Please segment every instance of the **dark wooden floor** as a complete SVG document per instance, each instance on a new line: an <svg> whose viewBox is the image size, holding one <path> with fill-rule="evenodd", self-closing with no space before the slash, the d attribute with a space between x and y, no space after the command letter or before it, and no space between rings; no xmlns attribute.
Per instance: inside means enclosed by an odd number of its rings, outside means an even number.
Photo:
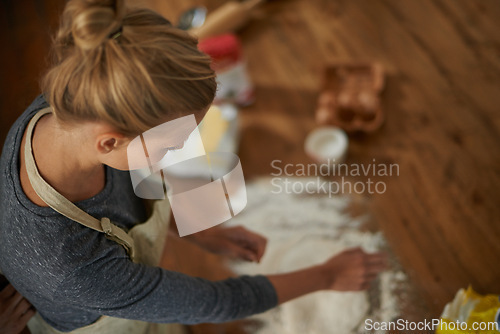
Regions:
<svg viewBox="0 0 500 334"><path fill-rule="evenodd" d="M264 5L261 14L238 34L243 42L251 76L256 86L257 103L242 112L242 138L240 155L247 178L271 173L271 160L279 159L286 163L310 163L302 150L305 135L315 126L313 116L322 68L329 62L343 60L377 60L388 70L387 86L383 96L383 106L388 118L382 129L370 136L354 136L350 138L349 163L385 162L400 164L400 176L388 178L386 194L371 196L370 201L373 215L428 308L429 314L436 317L459 288L471 285L480 292L500 294L500 192L500 2L495 0L278 0ZM1 3L1 60L0 119L2 140L10 125L38 92L37 79L43 67L49 41L48 33L57 21L56 13L63 1L10 1ZM223 0L187 1L140 0L174 21L181 11L195 4L204 3L210 9L216 8Z"/></svg>

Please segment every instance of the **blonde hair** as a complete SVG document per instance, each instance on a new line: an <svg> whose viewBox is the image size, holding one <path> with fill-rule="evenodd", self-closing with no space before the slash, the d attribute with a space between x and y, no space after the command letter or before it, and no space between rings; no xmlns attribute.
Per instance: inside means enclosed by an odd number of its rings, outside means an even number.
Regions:
<svg viewBox="0 0 500 334"><path fill-rule="evenodd" d="M93 121L104 121L125 135L134 136L168 120L205 110L212 102L216 89L215 75L210 66L211 58L197 49L197 40L186 32L172 26L169 21L157 13L147 9L130 9L125 7L123 0L70 0L65 7L60 27L54 39L52 50L53 60L50 68L42 80L42 89L57 118L64 122Z"/></svg>

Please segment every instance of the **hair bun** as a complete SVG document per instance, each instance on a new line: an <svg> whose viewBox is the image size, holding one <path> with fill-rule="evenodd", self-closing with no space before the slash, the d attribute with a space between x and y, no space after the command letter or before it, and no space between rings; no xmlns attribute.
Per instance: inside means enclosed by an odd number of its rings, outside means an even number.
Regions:
<svg viewBox="0 0 500 334"><path fill-rule="evenodd" d="M71 30L75 45L80 48L86 51L97 48L105 42L113 32L118 31L121 27L125 9L123 0L70 0L67 5L64 16L71 20Z"/></svg>

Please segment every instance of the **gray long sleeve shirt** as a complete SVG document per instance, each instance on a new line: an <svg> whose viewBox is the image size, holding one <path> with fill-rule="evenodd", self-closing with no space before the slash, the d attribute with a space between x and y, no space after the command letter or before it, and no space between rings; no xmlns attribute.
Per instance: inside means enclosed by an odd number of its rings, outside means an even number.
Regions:
<svg viewBox="0 0 500 334"><path fill-rule="evenodd" d="M175 322L187 324L229 321L262 312L277 305L277 297L274 288L265 276L246 276L214 282L155 267L130 262L123 247L107 239L103 234L85 227L59 214L50 208L37 206L27 198L21 187L19 175L19 155L22 136L29 121L37 111L48 106L40 95L13 125L6 139L0 162L0 269L16 289L30 301L49 324L61 331L69 331L92 323L103 315L162 323ZM106 187L94 197L75 203L79 207L95 217L107 216L120 227L131 228L135 223L146 220L142 201L133 194L129 173L106 168Z"/></svg>

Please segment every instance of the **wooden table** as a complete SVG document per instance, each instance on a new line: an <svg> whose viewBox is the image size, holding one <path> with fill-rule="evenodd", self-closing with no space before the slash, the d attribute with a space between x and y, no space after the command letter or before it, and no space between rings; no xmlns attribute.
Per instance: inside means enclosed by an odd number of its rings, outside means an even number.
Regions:
<svg viewBox="0 0 500 334"><path fill-rule="evenodd" d="M350 60L380 61L388 71L387 86L383 96L383 108L388 116L384 127L371 136L351 136L348 163L366 163L374 161L399 164L400 175L387 179L387 192L369 197L373 215L427 307L429 317L438 317L446 302L451 300L457 290L470 284L480 292L500 294L500 241L500 211L499 200L500 174L499 144L500 130L500 2L492 0L276 0L265 4L259 16L240 32L251 77L256 87L256 104L241 110L242 132L240 154L246 179L271 173L271 161L279 159L286 163L309 163L302 146L306 134L315 127L314 112L323 67L330 62ZM10 0L1 3L2 85L0 91L0 121L3 138L11 124L38 92L37 79L43 67L49 40L47 27L55 27L62 0L42 0L27 2ZM218 0L141 0L174 21L182 11L196 4L205 4L211 11L225 1ZM190 268L179 269L217 279L230 275L225 269L214 270L212 265L221 261L193 247L183 255L193 261L200 258L200 263ZM224 327L194 327L199 332L239 332L231 325Z"/></svg>
<svg viewBox="0 0 500 334"><path fill-rule="evenodd" d="M315 127L314 110L319 91L322 70L326 64L338 61L364 60L381 62L387 70L387 86L383 94L383 106L388 119L382 129L371 135L351 136L348 163L368 164L373 162L399 165L399 176L386 179L387 192L370 196L372 213L427 307L426 316L438 317L446 303L452 299L457 290L470 284L480 292L500 294L500 209L499 203L500 169L500 33L500 3L496 1L445 0L435 1L426 0L284 1L265 3L260 16L239 32L248 62L249 73L256 87L256 103L242 110L242 139L239 153L247 179L272 173L271 161L278 159L291 164L311 163L303 150L303 142L308 132ZM224 1L176 1L169 2L149 0L149 4L174 21L181 11L197 4L204 4L211 10Z"/></svg>

